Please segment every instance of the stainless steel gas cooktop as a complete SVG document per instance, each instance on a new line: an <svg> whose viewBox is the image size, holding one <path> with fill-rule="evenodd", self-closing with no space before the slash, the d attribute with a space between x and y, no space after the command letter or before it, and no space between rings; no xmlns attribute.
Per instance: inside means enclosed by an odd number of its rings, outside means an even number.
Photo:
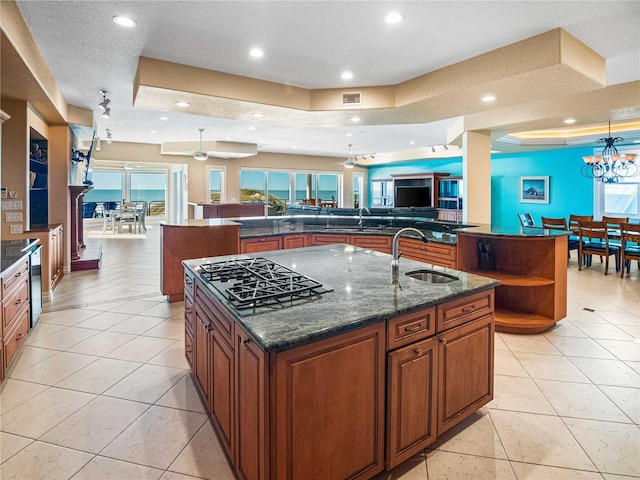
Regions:
<svg viewBox="0 0 640 480"><path fill-rule="evenodd" d="M230 260L212 263L201 264L198 269L200 276L225 296L236 310L243 315L253 314L263 310L285 308L318 298L319 295L332 291L315 280L270 260L262 257L235 260Z"/></svg>

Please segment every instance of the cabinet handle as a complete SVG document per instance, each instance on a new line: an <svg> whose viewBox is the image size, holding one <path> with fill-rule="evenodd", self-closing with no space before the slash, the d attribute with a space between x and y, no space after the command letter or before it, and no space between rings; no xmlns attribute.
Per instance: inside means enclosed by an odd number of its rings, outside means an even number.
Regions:
<svg viewBox="0 0 640 480"><path fill-rule="evenodd" d="M14 277L15 278L19 278L22 274L22 272L19 272L15 274Z"/></svg>
<svg viewBox="0 0 640 480"><path fill-rule="evenodd" d="M250 343L252 338L248 337L246 338L241 339L241 342L244 344Z"/></svg>
<svg viewBox="0 0 640 480"><path fill-rule="evenodd" d="M187 279L185 283L190 286L192 285L192 283L191 279Z"/></svg>
<svg viewBox="0 0 640 480"><path fill-rule="evenodd" d="M447 339L444 337L440 337L439 340L439 342L443 344L443 345L447 343Z"/></svg>
<svg viewBox="0 0 640 480"><path fill-rule="evenodd" d="M192 309L190 308L185 308L185 312L188 314L191 314L192 313Z"/></svg>
<svg viewBox="0 0 640 480"><path fill-rule="evenodd" d="M22 303L23 301L23 299L18 299L15 301L15 305L18 305Z"/></svg>
<svg viewBox="0 0 640 480"><path fill-rule="evenodd" d="M213 330L213 324L210 323L206 325L205 329L209 332Z"/></svg>
<svg viewBox="0 0 640 480"><path fill-rule="evenodd" d="M20 341L24 336L24 333L21 333L16 336L16 341Z"/></svg>
<svg viewBox="0 0 640 480"><path fill-rule="evenodd" d="M419 330L423 328L421 324L417 324L417 325L409 327L405 327L404 330L406 332L414 332Z"/></svg>
<svg viewBox="0 0 640 480"><path fill-rule="evenodd" d="M414 353L419 356L420 355L422 354L422 349L418 348L416 348L415 350L414 348Z"/></svg>
<svg viewBox="0 0 640 480"><path fill-rule="evenodd" d="M466 313L474 311L476 309L475 305L471 305L470 307L463 307L462 310L463 313Z"/></svg>
<svg viewBox="0 0 640 480"><path fill-rule="evenodd" d="M190 347L185 349L186 351L186 353L192 353L192 351Z"/></svg>

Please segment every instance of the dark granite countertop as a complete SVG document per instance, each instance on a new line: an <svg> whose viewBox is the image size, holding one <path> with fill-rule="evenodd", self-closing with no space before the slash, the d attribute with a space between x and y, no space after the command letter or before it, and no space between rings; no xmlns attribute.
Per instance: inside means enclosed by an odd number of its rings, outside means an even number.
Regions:
<svg viewBox="0 0 640 480"><path fill-rule="evenodd" d="M4 240L0 242L0 277L4 276L6 271L8 270L30 253L31 248L38 243L38 239L18 239L16 240Z"/></svg>
<svg viewBox="0 0 640 480"><path fill-rule="evenodd" d="M432 269L458 276L459 280L445 284L436 284L419 281L404 275L408 271L429 268L426 264L401 258L399 286L392 285L390 255L343 244L322 246L202 259L187 260L182 263L198 275L198 266L204 262L215 262L227 259L265 257L322 283L324 287L334 289L304 303L247 316L238 314L213 287L209 287L210 291L229 307L229 312L245 327L257 343L266 351L280 351L388 319L398 315L418 310L495 287L500 283L489 278L440 267Z"/></svg>
<svg viewBox="0 0 640 480"><path fill-rule="evenodd" d="M458 228L455 232L462 234L466 233L490 236L501 236L524 237L537 237L562 236L572 234L569 231L546 229L539 227L504 226L499 225L479 225L474 227Z"/></svg>

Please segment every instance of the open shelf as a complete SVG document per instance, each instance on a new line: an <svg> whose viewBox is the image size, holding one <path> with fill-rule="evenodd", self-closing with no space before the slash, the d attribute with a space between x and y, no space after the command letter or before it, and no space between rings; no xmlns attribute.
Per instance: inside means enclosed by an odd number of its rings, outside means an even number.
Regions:
<svg viewBox="0 0 640 480"><path fill-rule="evenodd" d="M556 325L556 321L550 318L537 314L529 314L500 308L496 308L495 313L495 331L504 333L531 334L541 333L550 329Z"/></svg>

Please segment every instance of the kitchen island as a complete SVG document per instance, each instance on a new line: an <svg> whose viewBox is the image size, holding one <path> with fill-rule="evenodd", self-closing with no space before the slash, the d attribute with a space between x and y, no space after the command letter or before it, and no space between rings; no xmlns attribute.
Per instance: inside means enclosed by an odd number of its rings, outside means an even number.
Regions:
<svg viewBox="0 0 640 480"><path fill-rule="evenodd" d="M433 279L450 283L429 283L405 274L425 269L426 264L402 258L398 283L391 280L391 255L342 244L185 261L185 350L197 387L209 410L214 428L239 479L367 479L406 460L493 398L493 293L498 281L480 276L439 267ZM237 284L226 274L216 277L213 273L223 266L265 262L284 268L285 275L302 276L318 294L303 295L282 301L267 301L265 306L238 303Z"/></svg>

